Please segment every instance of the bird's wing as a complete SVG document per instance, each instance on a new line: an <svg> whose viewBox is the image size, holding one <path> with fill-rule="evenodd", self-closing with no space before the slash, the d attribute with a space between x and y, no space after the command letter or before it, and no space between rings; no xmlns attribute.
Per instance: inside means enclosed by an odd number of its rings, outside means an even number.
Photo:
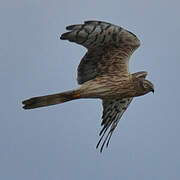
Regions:
<svg viewBox="0 0 180 180"><path fill-rule="evenodd" d="M115 129L123 114L124 113L131 102L133 98L122 98L124 99L116 100L103 100L103 109L102 122L101 124L103 127L99 134L99 136L101 136L99 141L97 144L96 148L98 148L102 140L108 129L109 129L109 131L106 136L101 146L100 152L102 152L104 146L106 143L106 147L108 147L108 145L114 130Z"/></svg>
<svg viewBox="0 0 180 180"><path fill-rule="evenodd" d="M61 35L60 39L64 40L68 40L82 45L88 49L88 51L82 59L78 67L78 83L81 84L98 76L105 73L108 74L117 74L123 76L129 75L128 67L128 63L130 55L134 52L134 50L138 48L140 44L140 42L136 36L132 33L119 26L111 24L106 22L98 21L86 21L82 24L68 26L65 28L69 31Z"/></svg>
<svg viewBox="0 0 180 180"><path fill-rule="evenodd" d="M100 152L102 152L104 146L106 143L106 147L108 147L108 145L114 130L115 129L123 114L126 110L133 99L134 98L124 98L122 99L107 99L102 101L103 106L103 110L102 121L101 126L103 126L101 132L100 130L99 136L101 136L99 141L97 144L96 148L98 148L106 133L109 128L109 131L106 136L101 146ZM133 78L141 78L145 79L147 75L147 72L143 71L139 72L137 72L132 74Z"/></svg>

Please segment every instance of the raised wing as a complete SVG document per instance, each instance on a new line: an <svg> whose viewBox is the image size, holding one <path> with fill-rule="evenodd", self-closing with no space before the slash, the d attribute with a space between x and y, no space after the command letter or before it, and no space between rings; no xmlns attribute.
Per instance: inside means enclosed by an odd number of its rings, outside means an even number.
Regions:
<svg viewBox="0 0 180 180"><path fill-rule="evenodd" d="M105 22L99 21L86 21L82 24L67 26L66 29L70 31L61 35L60 39L64 40L68 40L82 45L88 49L88 51L81 61L80 65L78 67L78 83L81 84L96 77L97 76L105 73L108 74L108 73L113 74L117 74L121 76L125 76L129 75L128 66L129 57L138 46L139 48L140 42L136 36L132 33L126 30L121 27Z"/></svg>
<svg viewBox="0 0 180 180"><path fill-rule="evenodd" d="M100 152L102 152L104 146L106 143L106 147L108 147L111 137L119 121L123 114L126 110L133 99L134 98L124 98L119 100L117 99L107 100L103 100L102 105L103 103L103 110L102 121L101 126L103 126L102 130L100 131L99 136L101 136L99 141L97 144L96 148L98 148L106 133L109 128L109 131L104 140L101 146ZM141 78L145 79L147 75L147 72L143 71L132 74L133 79L134 78Z"/></svg>
<svg viewBox="0 0 180 180"><path fill-rule="evenodd" d="M104 136L109 128L111 128L110 129L103 142L101 147L100 152L102 152L104 146L106 143L106 147L108 147L109 143L110 140L114 130L115 129L123 114L131 102L133 98L123 98L125 99L117 100L103 100L103 114L102 119L103 119L101 124L103 127L99 134L101 137L96 147L97 148L98 148Z"/></svg>

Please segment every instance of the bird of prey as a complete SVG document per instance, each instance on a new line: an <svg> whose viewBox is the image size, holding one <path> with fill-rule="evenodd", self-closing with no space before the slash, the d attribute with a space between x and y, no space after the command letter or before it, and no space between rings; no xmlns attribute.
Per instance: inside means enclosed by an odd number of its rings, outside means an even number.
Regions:
<svg viewBox="0 0 180 180"><path fill-rule="evenodd" d="M140 40L131 32L119 26L109 23L101 21L85 21L84 24L71 25L66 27L67 32L61 35L60 39L64 40L68 40L84 46L87 50L78 67L77 74L77 80L80 85L78 89L71 90L64 92L51 95L30 98L22 102L24 104L23 109L30 109L53 105L81 98L98 98L102 100L103 110L102 121L101 125L102 129L99 134L100 138L99 142L97 144L96 149L101 144L100 152L102 152L104 145L108 146L110 140L114 130L119 122L121 117L131 102L134 97L140 96L154 91L154 87L152 83L146 79L147 72L143 71L132 74L129 71L129 60L134 51L140 46Z"/></svg>

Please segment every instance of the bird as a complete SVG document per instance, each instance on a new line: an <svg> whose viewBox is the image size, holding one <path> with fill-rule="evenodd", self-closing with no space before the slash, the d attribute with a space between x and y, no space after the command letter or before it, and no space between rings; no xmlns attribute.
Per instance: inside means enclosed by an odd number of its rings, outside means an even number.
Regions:
<svg viewBox="0 0 180 180"><path fill-rule="evenodd" d="M100 152L103 151L104 146L108 147L112 135L118 123L134 97L142 96L150 92L154 92L154 86L150 81L146 79L147 73L146 71L142 71L131 74L129 71L129 60L134 51L140 46L140 41L136 35L122 27L108 22L92 20L93 21L86 21L82 24L71 25L66 27L67 32L63 33L60 37L61 40L67 40L78 44L84 46L87 50L77 69L77 81L80 86L76 89L70 90L55 94L35 97L25 100L22 103L24 109L31 109L58 104L77 99L97 98L102 100L103 111L101 124L102 128L99 134L100 138L96 146L96 148L100 147Z"/></svg>

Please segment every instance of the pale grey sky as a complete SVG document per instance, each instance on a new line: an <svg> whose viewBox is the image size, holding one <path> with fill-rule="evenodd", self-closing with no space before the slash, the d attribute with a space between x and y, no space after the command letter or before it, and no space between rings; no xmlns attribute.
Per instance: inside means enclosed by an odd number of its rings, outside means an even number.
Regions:
<svg viewBox="0 0 180 180"><path fill-rule="evenodd" d="M128 180L136 179L141 180L175 180L180 178L180 144L179 140L180 134L180 118L179 113L180 89L179 76L180 56L179 43L180 21L179 0L153 0L149 1L139 0L134 1L128 0L124 1L120 0L115 1L55 0L48 1L44 0L18 1L3 0L0 6L0 59L1 63L0 70L1 93L0 98L0 179L5 180L72 180L76 179L97 180L121 179ZM145 70L149 73L147 78L155 84L155 93L136 98L125 113L113 135L109 148L101 154L95 148L98 138L100 127L102 109L100 100L79 100L55 106L29 111L24 111L21 104L21 100L34 96L49 94L78 87L76 80L76 68L86 50L82 47L69 42L59 40L59 35L65 31L65 26L82 22L86 20L102 20L119 25L135 33L142 42L141 46L133 55L130 62L130 71L135 72Z"/></svg>

